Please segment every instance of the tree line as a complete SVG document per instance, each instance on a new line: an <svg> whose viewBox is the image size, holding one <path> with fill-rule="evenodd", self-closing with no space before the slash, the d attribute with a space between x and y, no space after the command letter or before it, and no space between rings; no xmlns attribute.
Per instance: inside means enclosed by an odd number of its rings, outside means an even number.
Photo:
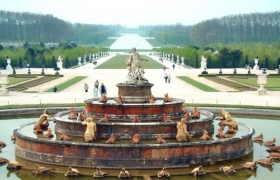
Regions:
<svg viewBox="0 0 280 180"><path fill-rule="evenodd" d="M153 50L160 53L172 54L177 61L177 54L180 57L184 57L184 63L188 66L196 68L200 68L201 56L207 57L207 68L243 68L247 66L253 67L255 64L253 59L259 59L259 64L260 68L274 69L278 69L280 64L280 53L279 49L280 45L280 42L275 42L273 43L234 43L225 45L217 44L213 44L210 46L194 46L172 47L154 48Z"/></svg>
<svg viewBox="0 0 280 180"><path fill-rule="evenodd" d="M207 44L212 43L221 43L244 42L272 42L279 41L280 33L280 12L273 12L269 13L257 13L245 14L226 16L218 19L216 18L201 22L193 26L190 34L193 39L199 44L203 43Z"/></svg>
<svg viewBox="0 0 280 180"><path fill-rule="evenodd" d="M0 68L5 69L7 65L6 59L9 58L11 59L11 66L21 68L28 66L34 68L40 68L44 67L51 68L56 68L57 64L56 63L59 56L63 57L63 67L68 68L78 65L78 57L82 57L83 60L84 55L87 55L85 60L89 61L89 54L95 54L102 51L105 52L109 50L106 48L102 48L79 46L77 44L68 42L66 43L59 43L58 47L48 47L44 46L44 43L40 43L40 45L29 45L28 43L21 47L16 47L10 48L12 47L5 48L0 44Z"/></svg>
<svg viewBox="0 0 280 180"><path fill-rule="evenodd" d="M192 26L184 26L180 24L173 25L157 26L144 26L147 36L151 36L166 44L187 45L199 45L217 43L224 43L255 42L274 42L280 40L280 11L265 13L259 13L243 14L226 16L221 18L216 18L200 22Z"/></svg>
<svg viewBox="0 0 280 180"><path fill-rule="evenodd" d="M96 25L76 24L72 24L57 18L51 15L44 15L25 12L18 12L0 11L0 42L62 42L66 42L68 41L85 44L96 44L107 39L110 35L111 36L115 35L115 26Z"/></svg>

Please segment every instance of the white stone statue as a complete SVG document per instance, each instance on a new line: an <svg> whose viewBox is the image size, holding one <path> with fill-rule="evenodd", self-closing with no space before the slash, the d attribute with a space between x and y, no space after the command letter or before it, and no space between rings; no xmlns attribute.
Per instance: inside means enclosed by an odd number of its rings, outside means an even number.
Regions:
<svg viewBox="0 0 280 180"><path fill-rule="evenodd" d="M84 56L83 63L86 64L86 53Z"/></svg>
<svg viewBox="0 0 280 180"><path fill-rule="evenodd" d="M176 62L177 60L176 64L180 65L180 60L179 55L177 55L177 59Z"/></svg>
<svg viewBox="0 0 280 180"><path fill-rule="evenodd" d="M63 58L60 56L59 55L57 63L57 67L61 70L63 69Z"/></svg>
<svg viewBox="0 0 280 180"><path fill-rule="evenodd" d="M184 57L181 57L181 66L185 66L184 61Z"/></svg>
<svg viewBox="0 0 280 180"><path fill-rule="evenodd" d="M201 68L199 69L203 70L207 69L207 58L205 58L202 54L201 59Z"/></svg>
<svg viewBox="0 0 280 180"><path fill-rule="evenodd" d="M78 57L78 66L81 66L82 65L81 62L82 57Z"/></svg>
<svg viewBox="0 0 280 180"><path fill-rule="evenodd" d="M147 83L148 81L144 76L144 70L142 69L140 63L139 65L139 60L144 61L149 61L146 59L142 58L136 50L136 48L132 48L130 56L126 59L126 62L127 68L129 71L127 77L126 83L131 84L138 84Z"/></svg>

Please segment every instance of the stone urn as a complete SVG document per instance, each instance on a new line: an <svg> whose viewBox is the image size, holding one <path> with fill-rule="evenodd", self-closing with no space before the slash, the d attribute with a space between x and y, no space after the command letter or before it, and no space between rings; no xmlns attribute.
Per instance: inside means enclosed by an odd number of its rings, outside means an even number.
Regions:
<svg viewBox="0 0 280 180"><path fill-rule="evenodd" d="M81 59L83 58L79 57L78 58L78 66L79 66L83 65L81 63Z"/></svg>
<svg viewBox="0 0 280 180"><path fill-rule="evenodd" d="M1 86L0 91L0 95L8 95L9 93L6 87L9 81L8 79L8 75L4 74L0 74L0 84Z"/></svg>
<svg viewBox="0 0 280 180"><path fill-rule="evenodd" d="M257 91L259 95L265 95L267 92L266 88L265 90L264 87L266 83L267 85L267 78L268 72L267 74L266 69L262 69L264 70L260 73L256 74L258 77L257 83L258 83L260 87Z"/></svg>

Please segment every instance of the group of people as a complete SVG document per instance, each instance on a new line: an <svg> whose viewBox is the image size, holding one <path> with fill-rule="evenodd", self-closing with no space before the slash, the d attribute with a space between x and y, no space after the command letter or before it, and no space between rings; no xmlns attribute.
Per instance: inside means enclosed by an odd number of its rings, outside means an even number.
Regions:
<svg viewBox="0 0 280 180"><path fill-rule="evenodd" d="M165 83L170 83L171 82L171 78L170 74L168 75L166 74L164 75Z"/></svg>
<svg viewBox="0 0 280 180"><path fill-rule="evenodd" d="M107 94L107 89L106 87L102 82L100 87L99 88L99 83L98 79L97 79L94 84L93 93L94 98L98 98L98 92L99 90L100 94L101 97ZM88 92L89 87L87 83L85 83L84 86L84 91L87 92Z"/></svg>

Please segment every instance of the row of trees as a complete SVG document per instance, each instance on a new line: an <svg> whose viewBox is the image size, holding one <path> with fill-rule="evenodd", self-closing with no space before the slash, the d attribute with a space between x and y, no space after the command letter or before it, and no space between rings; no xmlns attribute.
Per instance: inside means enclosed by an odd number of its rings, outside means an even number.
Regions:
<svg viewBox="0 0 280 180"><path fill-rule="evenodd" d="M60 42L64 42L69 41L84 44L96 44L107 39L110 36L114 36L116 33L116 26L95 25L75 24L71 24L67 22L52 16L53 15L43 15L39 14L14 12L0 11L0 42Z"/></svg>
<svg viewBox="0 0 280 180"><path fill-rule="evenodd" d="M0 50L0 68L6 69L7 63L6 58L10 58L12 67L27 67L27 63L31 67L41 68L43 66L51 68L55 68L57 60L60 55L62 56L65 68L69 68L78 64L78 57L84 57L85 53L88 57L90 53L91 54L95 54L101 51L107 51L107 48L83 47L79 47L72 43L66 43L60 44L58 48L50 47L43 47L39 45L28 46L28 48L20 47L16 47L12 49L8 48L3 48L5 49Z"/></svg>
<svg viewBox="0 0 280 180"><path fill-rule="evenodd" d="M144 28L148 36L152 36L161 41L167 44L186 45L192 45L196 44L199 45L203 44L222 43L254 42L274 42L280 40L280 12L276 12L266 13L258 13L235 15L227 16L220 18L216 18L204 21L201 22L192 26L184 26L180 24L173 25L159 26L147 26Z"/></svg>
<svg viewBox="0 0 280 180"><path fill-rule="evenodd" d="M172 44L181 45L192 44L193 41L189 35L192 28L191 26L184 26L180 24L175 24L177 25L163 26L165 25L159 26L147 26L144 28L146 32L147 36L153 37L158 40L167 44Z"/></svg>
<svg viewBox="0 0 280 180"><path fill-rule="evenodd" d="M207 58L207 68L241 68L247 65L253 67L255 58L259 59L259 66L262 68L274 69L279 68L280 62L280 51L279 53L280 42L271 44L265 43L244 43L228 44L225 46L220 44L212 45L212 47L195 46L173 47L155 48L154 50L158 52L163 52L166 54L173 54L176 59L177 54L180 57L185 57L185 64L192 67L199 68L200 66L200 60L202 55Z"/></svg>
<svg viewBox="0 0 280 180"><path fill-rule="evenodd" d="M272 12L270 13L257 13L237 15L226 16L219 19L213 19L201 22L193 26L190 35L197 43L217 43L246 42L272 42L280 40L280 12Z"/></svg>
<svg viewBox="0 0 280 180"><path fill-rule="evenodd" d="M18 41L23 42L27 41L29 42L31 41L38 42L42 41L47 42L56 42L59 40L65 40L70 32L71 30L71 25L64 21L50 15L42 15L30 13L8 12L4 11L0 11L0 41Z"/></svg>

